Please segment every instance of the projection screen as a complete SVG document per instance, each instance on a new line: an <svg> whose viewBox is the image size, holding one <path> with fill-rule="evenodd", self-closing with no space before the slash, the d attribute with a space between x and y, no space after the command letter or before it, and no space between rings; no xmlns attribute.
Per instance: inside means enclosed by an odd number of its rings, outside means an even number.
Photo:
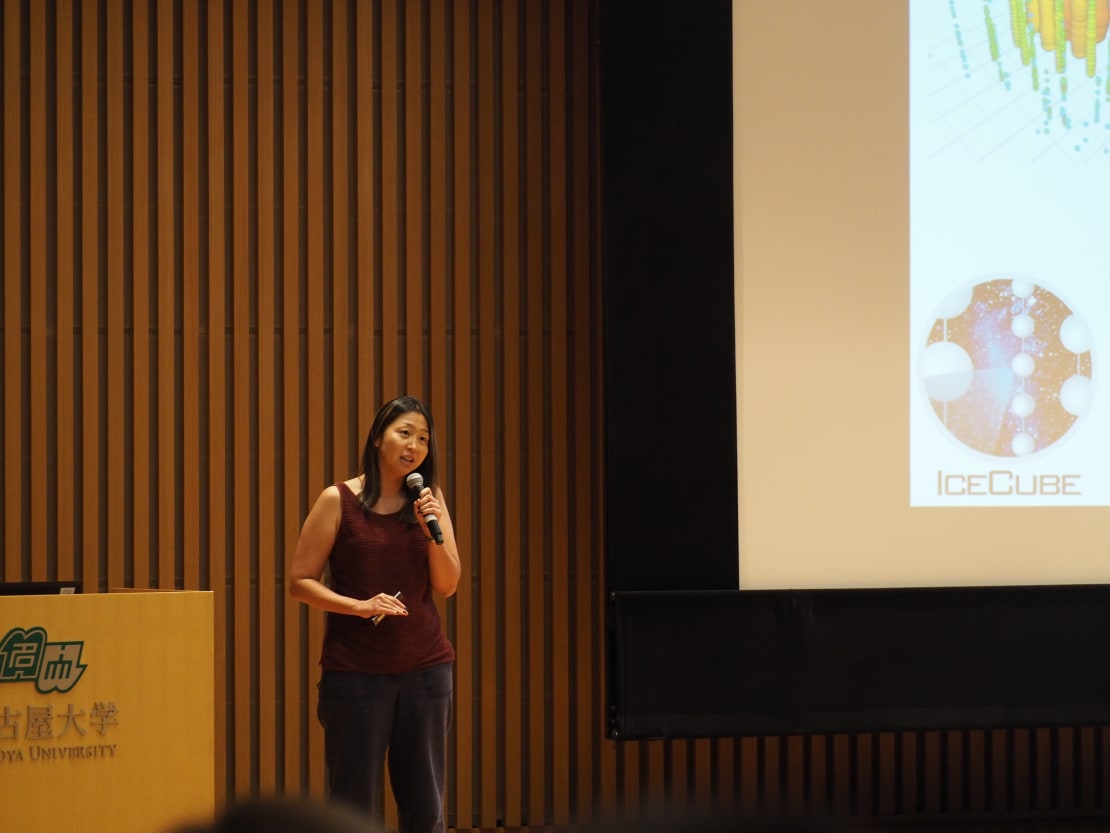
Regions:
<svg viewBox="0 0 1110 833"><path fill-rule="evenodd" d="M733 0L733 114L740 589L986 586L1103 583L1110 581L1106 536L1110 515L1110 440L1103 366L1110 315L1105 198L1110 180L1110 3L998 0L877 0L785 6L772 0Z"/></svg>

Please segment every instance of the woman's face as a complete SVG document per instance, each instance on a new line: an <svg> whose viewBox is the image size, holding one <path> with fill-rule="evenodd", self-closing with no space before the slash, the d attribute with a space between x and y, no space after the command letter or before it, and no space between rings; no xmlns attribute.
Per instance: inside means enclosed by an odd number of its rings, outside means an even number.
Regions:
<svg viewBox="0 0 1110 833"><path fill-rule="evenodd" d="M384 477L395 477L403 479L422 464L428 453L430 438L430 431L425 417L418 412L409 412L401 415L386 427L376 443L380 473Z"/></svg>

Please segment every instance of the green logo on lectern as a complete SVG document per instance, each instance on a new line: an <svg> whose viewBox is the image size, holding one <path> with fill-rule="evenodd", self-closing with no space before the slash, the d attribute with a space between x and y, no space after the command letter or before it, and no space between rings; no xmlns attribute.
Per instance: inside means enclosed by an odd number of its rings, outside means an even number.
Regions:
<svg viewBox="0 0 1110 833"><path fill-rule="evenodd" d="M48 642L46 630L41 627L33 627L29 629L13 628L0 640L0 683L34 681L38 692L45 694L53 692L67 692L77 683L87 666L80 663L84 642Z"/></svg>

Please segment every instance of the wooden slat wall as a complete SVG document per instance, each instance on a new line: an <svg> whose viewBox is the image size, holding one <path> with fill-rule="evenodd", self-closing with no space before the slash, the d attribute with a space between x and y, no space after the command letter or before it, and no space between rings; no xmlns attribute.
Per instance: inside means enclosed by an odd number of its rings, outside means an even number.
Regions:
<svg viewBox="0 0 1110 833"><path fill-rule="evenodd" d="M627 817L642 814L646 809L719 806L732 810L910 820L969 820L1032 818L1105 818L1110 784L1103 754L1110 736L1106 727L1060 727L1036 729L965 730L642 742L618 745L616 801Z"/></svg>
<svg viewBox="0 0 1110 833"><path fill-rule="evenodd" d="M322 487L353 472L371 415L380 402L404 390L428 399L436 414L465 568L461 591L442 608L458 653L456 714L451 741L449 819L457 828L571 824L615 808L633 815L661 801L897 816L1102 812L1109 786L1102 727L616 743L605 740L601 526L600 277L593 0L97 0L2 0L0 225L3 427L2 579L82 578L89 593L117 587L211 589L217 594L218 786L223 797L322 791L321 740L313 709L322 619L285 598L285 572L301 521Z"/></svg>

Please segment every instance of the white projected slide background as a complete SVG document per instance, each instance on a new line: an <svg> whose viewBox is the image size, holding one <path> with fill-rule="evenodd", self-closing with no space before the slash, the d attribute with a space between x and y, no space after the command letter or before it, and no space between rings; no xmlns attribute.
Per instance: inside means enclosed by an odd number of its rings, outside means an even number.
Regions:
<svg viewBox="0 0 1110 833"><path fill-rule="evenodd" d="M1110 332L1110 129L1110 0L1033 0L912 0L910 7L910 359L911 505L916 506L1110 506L1110 423L1107 418L1107 337Z"/></svg>

